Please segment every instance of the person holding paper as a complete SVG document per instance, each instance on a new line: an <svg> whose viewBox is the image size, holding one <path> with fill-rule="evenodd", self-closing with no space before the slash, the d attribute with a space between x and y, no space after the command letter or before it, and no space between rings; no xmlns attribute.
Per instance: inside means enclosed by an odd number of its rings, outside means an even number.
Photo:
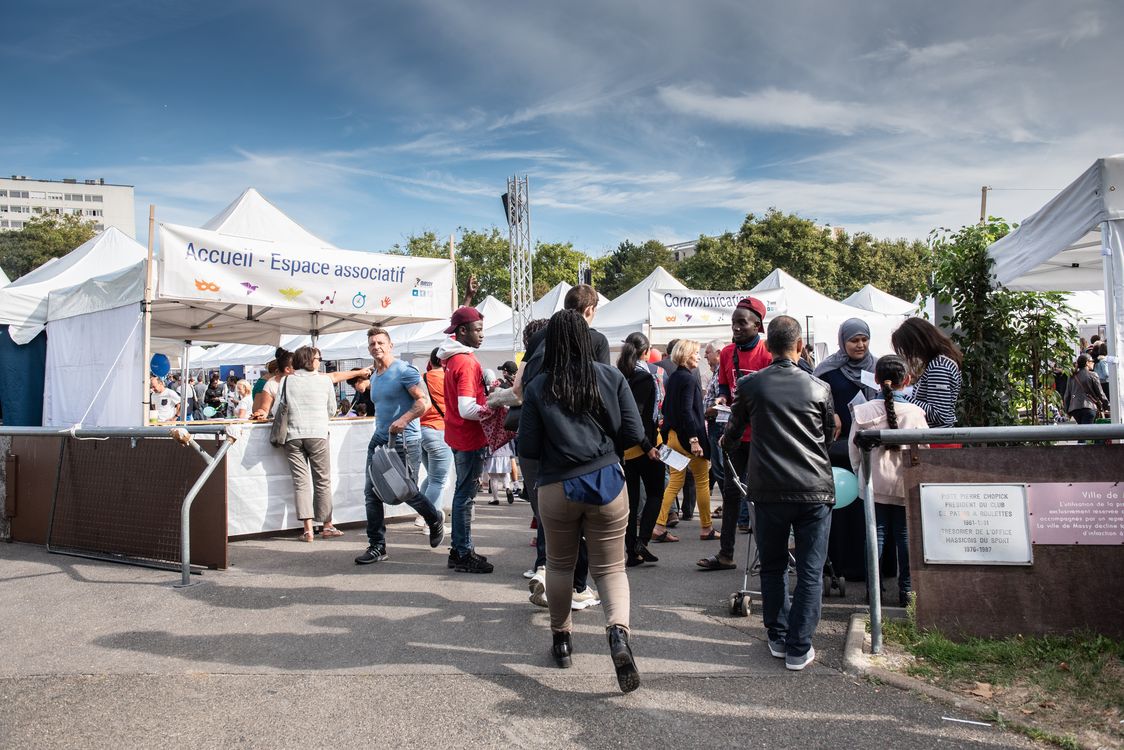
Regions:
<svg viewBox="0 0 1124 750"><path fill-rule="evenodd" d="M838 332L838 350L826 358L812 373L829 385L832 394L834 411L840 424L840 434L850 435L853 407L878 398L879 394L874 376L876 359L869 350L870 330L866 322L859 318L850 318L841 325ZM864 510L860 503L855 503L832 514L829 548L829 557L838 574L849 580L863 581L866 575L865 537L866 529ZM847 444L843 441L835 441L829 452L832 465L850 471L851 465Z"/></svg>
<svg viewBox="0 0 1124 750"><path fill-rule="evenodd" d="M688 467L694 476L700 523L700 540L717 540L719 535L713 528L710 510L709 463L710 448L705 424L702 394L696 372L701 347L697 341L683 339L678 342L672 354L672 359L678 367L669 378L664 408L663 434L668 448L688 460ZM666 461L671 469L668 485L665 489L659 518L653 532L653 541L662 542L679 541L666 528L670 507L685 481L686 470Z"/></svg>

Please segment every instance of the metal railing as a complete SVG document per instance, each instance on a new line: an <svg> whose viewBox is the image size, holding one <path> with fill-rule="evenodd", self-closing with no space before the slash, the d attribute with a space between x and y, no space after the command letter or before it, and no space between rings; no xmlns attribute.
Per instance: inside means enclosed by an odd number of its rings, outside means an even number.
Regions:
<svg viewBox="0 0 1124 750"><path fill-rule="evenodd" d="M182 445L189 446L204 460L206 466L182 501L180 515L180 527L181 579L177 587L190 586L190 511L194 500L214 471L220 464L232 444L240 435L240 427L236 424L205 425L193 426L189 424L166 427L155 426L102 428L12 427L0 425L0 436L23 437L56 437L82 439L128 438L135 440L148 438L173 439ZM209 435L221 438L223 442L214 456L207 453L196 441L194 436ZM56 477L55 491L57 495L59 482ZM61 455L59 472L61 476Z"/></svg>
<svg viewBox="0 0 1124 750"><path fill-rule="evenodd" d="M884 445L922 445L1062 442L1086 440L1124 440L1124 425L1116 424L1076 425L1068 424L1047 426L1012 426L965 428L863 430L856 434L855 443L862 451L862 468L865 482L859 486L866 518L866 544L867 580L870 614L872 654L882 653L881 588L877 544L873 482L871 474L871 450Z"/></svg>

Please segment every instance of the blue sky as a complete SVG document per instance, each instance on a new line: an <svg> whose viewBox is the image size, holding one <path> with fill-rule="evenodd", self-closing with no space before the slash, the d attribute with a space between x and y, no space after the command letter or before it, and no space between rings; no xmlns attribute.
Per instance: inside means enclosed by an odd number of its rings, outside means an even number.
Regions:
<svg viewBox="0 0 1124 750"><path fill-rule="evenodd" d="M1118 70L1124 6L1115 1L871 2L619 1L530 2L447 0L396 2L170 2L57 2L8 4L0 31L5 116L0 117L0 173L46 178L98 178L136 186L138 238L145 238L148 203L155 203L159 221L203 223L251 185L314 233L348 249L383 250L413 234L500 225L505 178L516 172L530 176L534 240L567 241L598 256L624 239L674 242L737 229L746 214L776 207L827 223L882 236L924 238L933 227L969 224L978 216L980 185L991 185L990 213L1021 221L1100 156L1124 152L1124 102Z"/></svg>

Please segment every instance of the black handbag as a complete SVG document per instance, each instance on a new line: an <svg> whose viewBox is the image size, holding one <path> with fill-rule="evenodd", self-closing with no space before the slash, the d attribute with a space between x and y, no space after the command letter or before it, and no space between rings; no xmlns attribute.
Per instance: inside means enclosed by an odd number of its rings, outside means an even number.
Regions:
<svg viewBox="0 0 1124 750"><path fill-rule="evenodd" d="M273 445L279 447L285 445L288 428L289 406L285 397L285 393L287 385L287 376L283 381L279 399L276 405L273 422L270 431L269 441Z"/></svg>

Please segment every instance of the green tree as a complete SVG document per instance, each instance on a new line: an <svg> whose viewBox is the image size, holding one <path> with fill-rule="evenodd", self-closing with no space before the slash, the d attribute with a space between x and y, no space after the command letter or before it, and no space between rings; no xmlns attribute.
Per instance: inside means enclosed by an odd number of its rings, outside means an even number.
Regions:
<svg viewBox="0 0 1124 750"><path fill-rule="evenodd" d="M468 279L475 275L480 286L474 300L479 303L489 294L510 305L510 255L508 237L494 226L489 230L479 231L458 227L459 240L455 245L457 289L461 295L468 287ZM388 252L416 257L448 258L448 246L437 238L433 231L407 237L406 245L396 245Z"/></svg>
<svg viewBox="0 0 1124 750"><path fill-rule="evenodd" d="M677 274L690 288L704 290L748 289L760 281L764 274L757 275L756 252L735 234L728 232L717 237L700 237L693 255L682 261L677 268Z"/></svg>
<svg viewBox="0 0 1124 750"><path fill-rule="evenodd" d="M577 283L580 264L583 260L591 264L594 286L598 286L601 278L597 266L587 254L573 248L572 243L547 243L539 242L536 247L532 262L534 285L533 296L538 299L560 282L564 281L572 285Z"/></svg>
<svg viewBox="0 0 1124 750"><path fill-rule="evenodd" d="M626 239L598 264L594 275L600 274L599 291L608 298L613 299L634 286L650 274L656 267L661 266L674 274L675 257L666 246L655 240L648 240L639 246Z"/></svg>
<svg viewBox="0 0 1124 750"><path fill-rule="evenodd" d="M919 240L896 239L877 239L866 233L858 233L851 237L839 254L834 298L841 299L857 291L869 283L902 299L913 301L920 295L928 292L932 267L931 254L927 245Z"/></svg>
<svg viewBox="0 0 1124 750"><path fill-rule="evenodd" d="M1056 364L1066 369L1073 356L1072 343L1078 339L1078 330L1075 324L1076 311L1067 305L1065 294L1060 292L1006 292L1009 298L1008 308L1009 336L1012 343L1010 350L1010 388L1019 411L1026 415L1024 421L1034 424L1051 422L1051 406L1062 406L1062 396L1054 388L1053 369Z"/></svg>
<svg viewBox="0 0 1124 750"><path fill-rule="evenodd" d="M995 286L992 260L987 253L988 246L1008 233L1011 227L1004 220L992 219L985 224L966 226L958 231L934 230L931 236L935 267L933 292L940 302L953 305L954 315L936 323L947 329L963 353L962 386L958 408L959 423L967 427L1012 424L1016 416L1009 386L1009 366L1012 341L1009 323L1012 310L1010 295Z"/></svg>
<svg viewBox="0 0 1124 750"><path fill-rule="evenodd" d="M12 281L32 271L51 259L61 257L92 238L96 233L92 223L74 215L60 215L36 216L27 221L22 230L0 233L0 266Z"/></svg>

